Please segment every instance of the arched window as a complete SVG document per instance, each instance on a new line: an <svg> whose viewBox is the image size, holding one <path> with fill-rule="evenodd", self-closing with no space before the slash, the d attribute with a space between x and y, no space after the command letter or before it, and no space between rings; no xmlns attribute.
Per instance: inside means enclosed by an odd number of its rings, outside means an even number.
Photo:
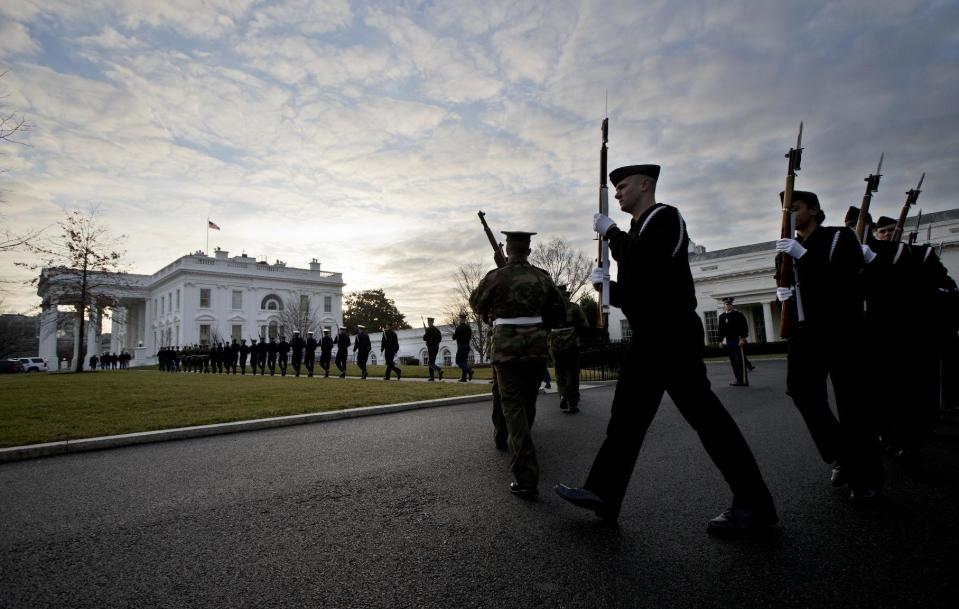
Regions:
<svg viewBox="0 0 959 609"><path fill-rule="evenodd" d="M283 310L283 304L282 299L278 296L274 294L270 294L265 297L261 302L261 310L267 310L274 311Z"/></svg>
<svg viewBox="0 0 959 609"><path fill-rule="evenodd" d="M442 355L443 366L452 366L452 355L449 349L444 348L441 353Z"/></svg>
<svg viewBox="0 0 959 609"><path fill-rule="evenodd" d="M268 338L273 339L278 338L279 327L277 321L271 321L269 325L268 332Z"/></svg>
<svg viewBox="0 0 959 609"><path fill-rule="evenodd" d="M422 349L420 353L420 360L422 365L427 366L428 364L428 354L426 349Z"/></svg>

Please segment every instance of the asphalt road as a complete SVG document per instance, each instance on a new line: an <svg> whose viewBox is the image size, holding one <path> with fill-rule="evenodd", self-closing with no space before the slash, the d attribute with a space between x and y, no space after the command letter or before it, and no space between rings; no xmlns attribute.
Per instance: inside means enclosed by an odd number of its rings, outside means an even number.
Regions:
<svg viewBox="0 0 959 609"><path fill-rule="evenodd" d="M857 508L828 483L829 468L819 461L799 416L783 393L784 362L760 362L749 389L728 387L728 366L708 366L718 392L747 437L778 503L782 524L773 534L732 541L706 535L704 522L727 507L730 493L693 433L667 399L654 421L640 457L618 527L605 527L589 513L569 506L549 491L554 482L581 483L605 432L612 388L585 391L580 415L560 414L556 395L542 396L534 433L543 473L540 501L529 503L509 495L508 456L493 447L487 404L474 404L40 459L0 465L0 607L384 607L937 607L956 607L959 590L959 423L951 415L929 442L927 469L912 476L890 461L885 502L875 509Z"/></svg>

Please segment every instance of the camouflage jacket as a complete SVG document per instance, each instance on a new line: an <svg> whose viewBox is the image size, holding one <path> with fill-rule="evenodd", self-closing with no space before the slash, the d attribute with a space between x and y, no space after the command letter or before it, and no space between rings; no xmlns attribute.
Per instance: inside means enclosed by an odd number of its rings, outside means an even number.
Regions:
<svg viewBox="0 0 959 609"><path fill-rule="evenodd" d="M565 302L565 319L550 331L549 338L549 347L553 353L578 348L579 344L579 337L589 325L585 315L579 305L570 301Z"/></svg>
<svg viewBox="0 0 959 609"><path fill-rule="evenodd" d="M491 357L494 363L547 361L548 353L548 329L561 321L564 316L563 298L546 272L524 261L510 263L487 274L470 296L470 305L477 314L488 320L523 317L543 317L543 323L535 325L496 325L493 330Z"/></svg>

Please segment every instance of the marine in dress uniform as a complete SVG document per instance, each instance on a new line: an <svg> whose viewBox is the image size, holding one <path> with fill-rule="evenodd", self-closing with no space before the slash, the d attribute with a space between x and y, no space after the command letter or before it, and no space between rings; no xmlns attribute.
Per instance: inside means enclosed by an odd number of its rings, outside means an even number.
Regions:
<svg viewBox="0 0 959 609"><path fill-rule="evenodd" d="M246 368L247 362L248 357L251 351L251 347L246 344L246 339L241 339L239 349L239 362L241 371L241 375L245 375Z"/></svg>
<svg viewBox="0 0 959 609"><path fill-rule="evenodd" d="M361 372L361 380L366 379L368 375L367 368L367 361L372 348L369 336L366 332L364 325L357 325L358 332L354 340L353 350L356 354L356 363Z"/></svg>
<svg viewBox="0 0 959 609"><path fill-rule="evenodd" d="M772 499L752 454L736 424L711 389L703 360L704 330L696 308L696 298L687 254L688 238L684 221L677 208L655 202L655 191L660 169L657 165L638 165L618 168L609 174L621 210L633 216L628 231L620 230L610 218L601 214L594 215L594 229L609 241L610 252L618 264L617 280L610 282L610 305L620 307L636 333L645 338L631 341L623 361L615 391L606 436L582 488L573 488L560 484L554 489L564 500L592 511L607 521L616 520L644 438L666 391L689 424L696 430L706 450L733 491L732 506L707 524L710 533L741 532L773 526L778 520ZM595 269L592 275L594 286L602 283L605 269Z"/></svg>
<svg viewBox="0 0 959 609"><path fill-rule="evenodd" d="M565 315L558 325L550 330L549 345L555 368L557 388L560 395L560 408L563 412L574 414L579 411L580 394L579 389L580 366L579 355L580 338L589 326L585 315L579 305L571 301L567 285L559 286L565 306Z"/></svg>
<svg viewBox="0 0 959 609"><path fill-rule="evenodd" d="M267 364L270 370L270 376L274 376L275 374L279 345L275 342L275 338L271 337L267 346Z"/></svg>
<svg viewBox="0 0 959 609"><path fill-rule="evenodd" d="M745 369L746 365L743 351L748 335L748 326L745 316L733 308L734 300L731 296L723 299L724 311L718 317L718 334L722 346L727 352L734 375L735 381L729 384L733 386L748 386L748 381Z"/></svg>
<svg viewBox="0 0 959 609"><path fill-rule="evenodd" d="M427 362L429 369L429 381L435 381L434 375L434 371L437 371L439 375L439 380L443 380L443 369L435 363L438 354L439 346L442 341L442 335L439 329L434 326L434 318L428 316L427 321L427 327L424 332L423 339L427 346Z"/></svg>
<svg viewBox="0 0 959 609"><path fill-rule="evenodd" d="M822 459L833 464L832 482L834 486L850 485L850 498L859 501L875 501L881 490L883 476L879 442L878 418L869 409L869 400L863 389L865 322L860 274L864 263L863 250L855 234L850 228L821 226L825 217L817 196L808 191L794 191L791 203L798 237L777 240L776 251L793 258L798 281L804 320L797 323L787 345L787 391L805 421ZM828 405L827 377L832 381L839 421ZM777 288L777 297L781 302L796 297L794 288Z"/></svg>
<svg viewBox="0 0 959 609"><path fill-rule="evenodd" d="M507 429L512 472L516 480L510 483L511 492L524 498L534 498L538 493L539 467L531 434L539 385L548 359L548 328L562 319L564 311L561 296L547 273L528 262L530 238L534 233L505 231L508 264L491 271L483 278L470 297L470 305L477 315L494 323L492 361Z"/></svg>
<svg viewBox="0 0 959 609"><path fill-rule="evenodd" d="M455 361L457 365L461 368L461 377L458 382L467 382L472 380L473 372L469 364L469 355L471 351L472 328L467 321L467 317L465 313L459 314L459 323L454 332L453 337L457 345Z"/></svg>
<svg viewBox="0 0 959 609"><path fill-rule="evenodd" d="M392 328L391 324L386 324L381 339L381 343L380 350L384 355L386 366L384 380L390 380L391 372L395 371L397 380L401 380L401 369L397 367L394 360L399 348L398 336Z"/></svg>
<svg viewBox="0 0 959 609"><path fill-rule="evenodd" d="M290 349L290 345L284 334L277 346L277 350L279 365L281 372L281 376L285 376L288 366L289 355Z"/></svg>
<svg viewBox="0 0 959 609"><path fill-rule="evenodd" d="M257 350L256 363L259 367L261 376L265 375L266 364L269 352L269 348L265 337L261 337Z"/></svg>

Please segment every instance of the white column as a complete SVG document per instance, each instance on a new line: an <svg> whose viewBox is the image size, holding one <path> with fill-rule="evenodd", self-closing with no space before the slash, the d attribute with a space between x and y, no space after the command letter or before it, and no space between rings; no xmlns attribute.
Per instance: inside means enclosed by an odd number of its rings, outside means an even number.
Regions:
<svg viewBox="0 0 959 609"><path fill-rule="evenodd" d="M71 370L76 370L78 360L81 355L80 350L80 315L76 313L73 313L74 318L73 333L74 341L73 356L71 360Z"/></svg>
<svg viewBox="0 0 959 609"><path fill-rule="evenodd" d="M777 336L774 323L772 306L772 302L763 302L762 304L764 328L765 330L767 342L773 342L777 340Z"/></svg>
<svg viewBox="0 0 959 609"><path fill-rule="evenodd" d="M88 360L90 356L96 354L99 359L100 351L98 340L99 330L98 325L99 317L97 308L92 305L88 308L88 315L86 327L86 356Z"/></svg>
<svg viewBox="0 0 959 609"><path fill-rule="evenodd" d="M57 342L57 335L58 313L56 302L46 301L43 305L40 321L39 338L39 351L38 356L47 360L49 369L54 370L58 369Z"/></svg>

